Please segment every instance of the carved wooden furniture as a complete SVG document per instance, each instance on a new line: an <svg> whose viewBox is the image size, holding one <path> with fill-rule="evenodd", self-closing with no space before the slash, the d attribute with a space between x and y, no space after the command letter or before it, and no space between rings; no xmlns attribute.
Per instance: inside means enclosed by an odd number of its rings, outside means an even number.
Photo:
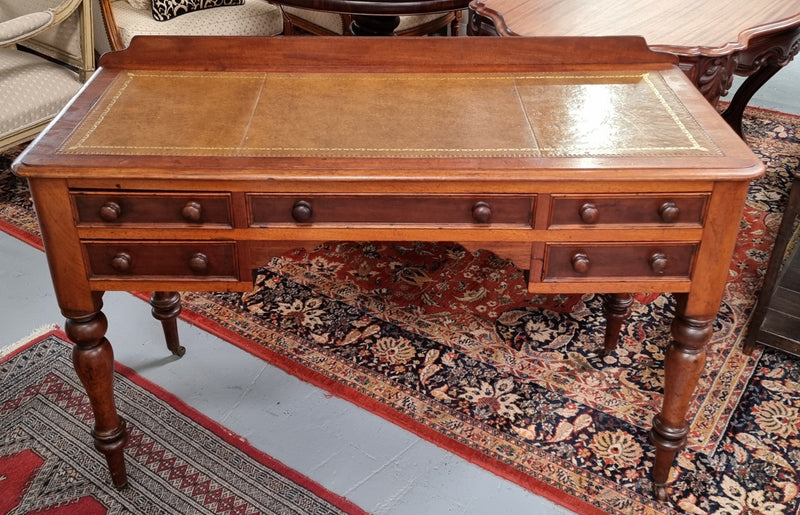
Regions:
<svg viewBox="0 0 800 515"><path fill-rule="evenodd" d="M32 140L57 114L78 91L95 68L91 4L90 0L32 0L28 1L0 0L0 150ZM35 50L36 54L25 50Z"/></svg>
<svg viewBox="0 0 800 515"><path fill-rule="evenodd" d="M731 88L734 73L749 77L738 89L723 116L741 136L741 123L743 111L753 94L800 51L800 3L786 0L755 0L743 2L731 2L727 0L707 0L700 2L689 0L599 0L587 3L579 0L473 0L468 31L473 34L536 36L593 36L638 35L644 37L651 49L676 55L680 60L680 67L713 105Z"/></svg>
<svg viewBox="0 0 800 515"><path fill-rule="evenodd" d="M466 8L470 0L291 0L279 0L285 13L288 14L289 22L301 22L298 26L317 34L322 34L321 30L312 26L318 24L302 23L299 13L303 11L318 11L322 13L336 13L344 15L350 21L349 32L354 35L363 36L422 35L434 32L451 23L456 30L452 35L457 35L457 19L455 12ZM431 15L438 14L429 25L424 24L412 30L415 24L410 22L410 17ZM404 27L399 26L403 17Z"/></svg>
<svg viewBox="0 0 800 515"><path fill-rule="evenodd" d="M609 293L610 348L629 307L631 291L675 291L680 304L666 355L663 405L650 433L657 452L653 477L658 496L664 499L669 469L687 434L686 412L704 365L705 349L722 296L748 183L763 172L763 165L689 82L670 55L649 52L641 38L547 39L507 38L227 38L224 45L214 38L138 38L127 51L104 55L98 73L59 120L15 161L14 170L29 180L66 333L75 344L74 362L94 408L96 447L107 456L115 486L125 486L125 423L116 414L111 384L112 357L101 300L104 290L154 290L154 312L165 323L172 352L181 353L173 327L181 290L251 290L252 270L274 254L302 245L328 240L453 241L493 251L530 270L529 290L541 293Z"/></svg>
<svg viewBox="0 0 800 515"><path fill-rule="evenodd" d="M354 17L350 14L343 14L288 6L281 6L284 21L283 34L288 35L303 34L348 36L353 34L350 29ZM399 17L398 26L393 30L395 36L421 36L433 34L459 36L459 26L461 18L461 10L456 12L438 13L423 15L408 15Z"/></svg>
<svg viewBox="0 0 800 515"><path fill-rule="evenodd" d="M748 331L744 341L744 352L750 353L760 344L780 349L800 357L800 252L796 246L784 264L787 249L794 233L795 222L800 210L800 170L795 170L789 197L773 248L763 285L749 324Z"/></svg>

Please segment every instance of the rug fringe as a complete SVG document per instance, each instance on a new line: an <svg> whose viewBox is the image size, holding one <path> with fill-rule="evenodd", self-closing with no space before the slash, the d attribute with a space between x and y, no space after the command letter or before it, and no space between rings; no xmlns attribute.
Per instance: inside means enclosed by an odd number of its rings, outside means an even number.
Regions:
<svg viewBox="0 0 800 515"><path fill-rule="evenodd" d="M50 324L47 324L33 330L27 335L13 343L0 348L0 359L14 352L20 348L41 336L53 330L58 329L58 325L54 323Z"/></svg>

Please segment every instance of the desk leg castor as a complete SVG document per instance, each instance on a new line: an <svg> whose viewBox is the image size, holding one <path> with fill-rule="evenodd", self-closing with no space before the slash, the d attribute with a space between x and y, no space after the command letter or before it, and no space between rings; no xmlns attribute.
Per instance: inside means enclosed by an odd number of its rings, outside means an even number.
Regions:
<svg viewBox="0 0 800 515"><path fill-rule="evenodd" d="M181 299L179 293L175 292L154 292L151 297L150 301L153 317L161 321L167 346L174 356L182 357L185 353L185 348L180 345L179 337L177 327L177 317L181 310Z"/></svg>
<svg viewBox="0 0 800 515"><path fill-rule="evenodd" d="M72 357L75 370L87 393L93 411L95 422L92 434L94 440L95 448L105 456L114 486L118 488L127 487L127 477L124 460L124 447L127 441L126 423L117 413L114 401L113 386L114 360L111 345L105 337L107 322L105 315L100 311L86 315L67 318L65 326L65 333L74 344Z"/></svg>

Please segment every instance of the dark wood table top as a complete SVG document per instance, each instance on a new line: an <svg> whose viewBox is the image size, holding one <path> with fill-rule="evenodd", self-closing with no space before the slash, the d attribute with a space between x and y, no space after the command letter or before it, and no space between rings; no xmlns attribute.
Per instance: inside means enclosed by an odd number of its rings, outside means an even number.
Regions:
<svg viewBox="0 0 800 515"><path fill-rule="evenodd" d="M590 3L577 0L473 0L470 5L472 15L468 29L471 34L490 34L545 37L586 37L636 35L643 37L652 50L679 56L681 69L713 105L731 89L734 74L748 77L744 84L738 89L723 117L741 136L743 111L753 94L800 51L800 2L780 0L731 1L727 0L692 1L688 0L661 1L655 0L598 0Z"/></svg>
<svg viewBox="0 0 800 515"><path fill-rule="evenodd" d="M650 48L675 54L727 55L745 49L752 38L800 25L800 2L781 0L759 0L753 1L707 0L699 2L695 0L598 0L591 2L579 0L476 0L472 3L482 14L491 15L499 31L522 36L548 37L553 36L595 36L636 35L644 37Z"/></svg>

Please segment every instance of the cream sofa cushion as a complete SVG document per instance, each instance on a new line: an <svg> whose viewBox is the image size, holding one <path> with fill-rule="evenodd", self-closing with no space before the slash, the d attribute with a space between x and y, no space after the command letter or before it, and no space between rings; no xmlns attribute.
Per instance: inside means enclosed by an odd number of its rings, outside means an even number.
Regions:
<svg viewBox="0 0 800 515"><path fill-rule="evenodd" d="M127 0L119 0L112 3L115 20L123 43L127 47L134 35L215 35L268 36L280 34L283 29L282 16L279 8L263 0L246 0L245 4L240 6L223 6L187 13L165 22L153 20L151 11L133 8Z"/></svg>
<svg viewBox="0 0 800 515"><path fill-rule="evenodd" d="M0 69L4 70L0 78L0 112L4 113L0 118L0 139L12 134L48 121L58 113L78 91L82 85L76 73L63 66L47 61L29 53L18 51L12 48L0 48Z"/></svg>

